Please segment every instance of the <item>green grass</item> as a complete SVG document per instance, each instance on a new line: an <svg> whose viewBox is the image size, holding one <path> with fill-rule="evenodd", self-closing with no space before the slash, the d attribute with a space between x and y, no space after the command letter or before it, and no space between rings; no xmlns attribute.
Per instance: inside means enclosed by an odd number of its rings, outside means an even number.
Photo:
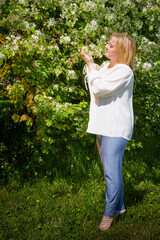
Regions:
<svg viewBox="0 0 160 240"><path fill-rule="evenodd" d="M125 200L126 210L125 214L114 219L111 230L104 232L100 232L97 227L101 220L103 214L105 203L105 184L103 179L102 168L99 160L96 156L85 161L90 161L91 171L87 170L88 174L84 179L85 169L84 167L83 178L78 174L78 168L81 163L83 169L82 161L80 164L80 155L71 160L74 167L74 171L71 176L57 177L52 180L46 177L33 182L22 183L18 180L10 179L7 185L1 185L0 194L0 240L44 240L57 239L70 240L74 239L79 240L99 240L103 239L112 240L156 240L160 239L160 176L159 157L158 150L159 148L157 140L152 142L147 141L145 148L132 151L125 153L123 167ZM76 169L76 161L78 165Z"/></svg>
<svg viewBox="0 0 160 240"><path fill-rule="evenodd" d="M117 240L124 239L142 239L147 240L152 239L159 240L160 228L159 196L160 187L150 182L142 182L134 188L135 201L133 201L132 195L126 193L127 201L132 201L128 207L127 205L127 212L122 216L115 218L111 230L106 232L100 232L97 228L102 216L105 202L104 195L105 187L104 182L91 179L80 183L69 183L64 179L58 179L50 183L48 181L42 180L32 185L26 184L22 187L15 183L11 186L9 188L3 187L0 192L1 197L0 214L1 220L0 233L0 240L23 239L78 239L113 239ZM139 200L136 199L137 196Z"/></svg>

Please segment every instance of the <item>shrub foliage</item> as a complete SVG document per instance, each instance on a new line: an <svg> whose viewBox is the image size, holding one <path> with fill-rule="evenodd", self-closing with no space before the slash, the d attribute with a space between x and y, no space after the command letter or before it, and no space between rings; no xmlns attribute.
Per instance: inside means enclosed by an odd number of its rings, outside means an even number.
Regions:
<svg viewBox="0 0 160 240"><path fill-rule="evenodd" d="M137 50L135 64L135 79L134 98L135 120L135 134L139 134L139 130L145 135L158 135L159 131L157 123L159 116L159 83L158 70L160 63L158 54L160 50L159 39L160 35L159 18L159 0L124 0L120 1L108 0L89 0L85 1L77 0L70 1L66 0L1 0L0 5L0 63L1 95L0 104L2 109L1 113L2 136L1 151L3 155L1 163L1 171L6 174L17 167L25 168L25 173L32 170L37 174L36 168L43 168L47 159L63 159L65 151L69 154L78 145L90 148L94 138L85 134L88 119L89 95L85 88L82 71L84 64L79 55L79 49L83 46L93 51L95 62L99 64L104 60L104 46L113 32L127 32L136 40Z"/></svg>

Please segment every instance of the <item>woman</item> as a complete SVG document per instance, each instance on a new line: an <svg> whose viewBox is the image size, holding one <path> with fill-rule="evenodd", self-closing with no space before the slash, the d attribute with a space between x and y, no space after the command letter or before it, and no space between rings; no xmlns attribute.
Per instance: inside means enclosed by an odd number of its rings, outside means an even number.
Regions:
<svg viewBox="0 0 160 240"><path fill-rule="evenodd" d="M134 122L133 115L132 99L134 78L132 68L133 70L133 65L135 53L135 43L131 37L127 34L115 33L110 38L109 42L106 46L106 51L105 56L111 61L104 62L98 70L95 69L95 66L91 52L87 54L81 49L80 53L87 66L86 70L87 76L91 99L90 107L89 120L87 132L97 135L97 145L101 160L103 165L105 181L106 181L106 204L103 217L99 227L102 232L110 228L114 217L118 214L121 214L125 212L125 208L123 200L123 188L122 165L123 154L128 141L131 140Z"/></svg>

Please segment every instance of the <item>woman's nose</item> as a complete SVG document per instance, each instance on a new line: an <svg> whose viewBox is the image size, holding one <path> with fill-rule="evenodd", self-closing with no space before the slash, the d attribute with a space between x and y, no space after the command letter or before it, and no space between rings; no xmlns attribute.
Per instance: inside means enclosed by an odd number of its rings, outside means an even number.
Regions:
<svg viewBox="0 0 160 240"><path fill-rule="evenodd" d="M108 46L109 48L108 43L105 47L108 51Z"/></svg>

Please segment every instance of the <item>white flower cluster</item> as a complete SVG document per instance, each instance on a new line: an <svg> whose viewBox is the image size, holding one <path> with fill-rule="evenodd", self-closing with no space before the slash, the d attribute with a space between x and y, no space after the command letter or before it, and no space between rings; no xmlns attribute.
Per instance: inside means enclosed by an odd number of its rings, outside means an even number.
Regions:
<svg viewBox="0 0 160 240"><path fill-rule="evenodd" d="M69 103L67 102L63 104L61 104L57 102L53 101L52 103L53 104L51 105L56 107L56 111L58 111L62 108L64 107L67 108L72 106L72 103Z"/></svg>
<svg viewBox="0 0 160 240"><path fill-rule="evenodd" d="M131 3L130 0L126 0L126 1L122 3L126 6L130 6Z"/></svg>
<svg viewBox="0 0 160 240"><path fill-rule="evenodd" d="M143 25L143 22L139 20L140 21L136 21L135 24L136 25L138 30L142 29Z"/></svg>
<svg viewBox="0 0 160 240"><path fill-rule="evenodd" d="M145 37L142 37L141 40L139 47L138 45L138 50L143 50L143 52L145 52L147 54L151 54L153 50L153 47L157 46L156 45L156 43L152 41L151 41Z"/></svg>
<svg viewBox="0 0 160 240"><path fill-rule="evenodd" d="M74 88L72 87L73 88L69 87L68 90L70 93L74 91Z"/></svg>
<svg viewBox="0 0 160 240"><path fill-rule="evenodd" d="M67 1L62 2L62 0L61 0L62 6L63 4L62 10L62 14L61 12L60 16L63 20L64 18L69 19L70 17L70 12L72 15L72 22L73 20L73 16L76 14L78 10L77 9L77 4L75 3L69 3L69 4L65 2Z"/></svg>
<svg viewBox="0 0 160 240"><path fill-rule="evenodd" d="M31 30L31 29L36 27L35 23L30 23L24 20L25 21L22 21L21 25L25 26L26 30L29 30L27 29Z"/></svg>
<svg viewBox="0 0 160 240"><path fill-rule="evenodd" d="M85 28L85 32L88 33L90 33L97 30L98 28L98 24L96 20L92 20L89 25L88 23Z"/></svg>
<svg viewBox="0 0 160 240"><path fill-rule="evenodd" d="M74 15L77 11L77 5L75 3L71 3L70 8L71 13Z"/></svg>
<svg viewBox="0 0 160 240"><path fill-rule="evenodd" d="M69 36L63 36L63 34L60 38L60 42L61 44L64 43L66 44L70 42L71 40Z"/></svg>
<svg viewBox="0 0 160 240"><path fill-rule="evenodd" d="M88 12L94 10L98 9L97 8L97 4L93 1L89 0L90 1L84 1L82 7L84 11Z"/></svg>
<svg viewBox="0 0 160 240"><path fill-rule="evenodd" d="M137 57L135 57L135 59L134 64L137 69L141 64L141 63Z"/></svg>
<svg viewBox="0 0 160 240"><path fill-rule="evenodd" d="M1 53L0 54L0 59L4 59L5 57L5 55Z"/></svg>
<svg viewBox="0 0 160 240"><path fill-rule="evenodd" d="M52 47L56 50L59 51L59 48L57 44L56 44Z"/></svg>
<svg viewBox="0 0 160 240"><path fill-rule="evenodd" d="M45 47L41 46L39 48L40 51L45 51Z"/></svg>
<svg viewBox="0 0 160 240"><path fill-rule="evenodd" d="M146 69L144 70L149 71L152 67L152 65L150 63L146 62L143 64L143 69Z"/></svg>
<svg viewBox="0 0 160 240"><path fill-rule="evenodd" d="M102 54L99 48L94 44L90 44L89 47L93 53L95 57L101 58L102 56Z"/></svg>
<svg viewBox="0 0 160 240"><path fill-rule="evenodd" d="M40 30L36 30L34 35L33 33L31 36L35 41L37 43L39 41L40 37L38 36L43 35Z"/></svg>
<svg viewBox="0 0 160 240"><path fill-rule="evenodd" d="M67 108L73 105L71 104L73 103L70 103L66 102L64 105L65 108Z"/></svg>
<svg viewBox="0 0 160 240"><path fill-rule="evenodd" d="M53 17L54 18L49 18L47 22L49 26L55 26L56 22L55 18Z"/></svg>
<svg viewBox="0 0 160 240"><path fill-rule="evenodd" d="M68 70L68 76L72 79L76 79L77 77L77 76L74 70Z"/></svg>
<svg viewBox="0 0 160 240"><path fill-rule="evenodd" d="M62 69L59 67L58 67L54 69L55 74L58 76L62 73Z"/></svg>
<svg viewBox="0 0 160 240"><path fill-rule="evenodd" d="M110 21L114 19L116 19L117 15L116 17L116 14L112 13L108 14L107 14L105 18Z"/></svg>
<svg viewBox="0 0 160 240"><path fill-rule="evenodd" d="M33 63L33 65L37 68L40 66L38 61L36 59Z"/></svg>
<svg viewBox="0 0 160 240"><path fill-rule="evenodd" d="M104 35L101 36L102 41L106 41L107 37Z"/></svg>
<svg viewBox="0 0 160 240"><path fill-rule="evenodd" d="M54 84L53 86L53 90L54 89L58 90L58 84Z"/></svg>
<svg viewBox="0 0 160 240"><path fill-rule="evenodd" d="M31 37L35 40L36 44L39 40L39 36L38 36L34 34L31 35Z"/></svg>
<svg viewBox="0 0 160 240"><path fill-rule="evenodd" d="M89 46L83 46L82 49L86 55L87 54L89 53Z"/></svg>
<svg viewBox="0 0 160 240"><path fill-rule="evenodd" d="M56 105L56 111L58 111L62 108L62 104L54 102L54 105Z"/></svg>
<svg viewBox="0 0 160 240"><path fill-rule="evenodd" d="M19 17L11 13L8 15L8 20L12 25L15 21L19 20ZM3 20L6 20L4 17Z"/></svg>
<svg viewBox="0 0 160 240"><path fill-rule="evenodd" d="M24 0L19 0L17 1L21 4L25 4L27 2Z"/></svg>
<svg viewBox="0 0 160 240"><path fill-rule="evenodd" d="M102 56L101 50L97 47L99 46L96 46L96 45L92 43L92 44L87 45L89 46L84 46L82 47L83 51L87 54L89 54L89 51L91 51L95 57L101 58Z"/></svg>
<svg viewBox="0 0 160 240"><path fill-rule="evenodd" d="M35 32L39 37L39 35L43 35L41 31L40 30L36 30Z"/></svg>
<svg viewBox="0 0 160 240"><path fill-rule="evenodd" d="M18 42L21 38L21 37L19 34L18 36L10 35L11 36L7 36L6 39L11 42L12 46L13 46L13 50L16 51L19 49ZM6 45L6 48L8 48L8 45Z"/></svg>

